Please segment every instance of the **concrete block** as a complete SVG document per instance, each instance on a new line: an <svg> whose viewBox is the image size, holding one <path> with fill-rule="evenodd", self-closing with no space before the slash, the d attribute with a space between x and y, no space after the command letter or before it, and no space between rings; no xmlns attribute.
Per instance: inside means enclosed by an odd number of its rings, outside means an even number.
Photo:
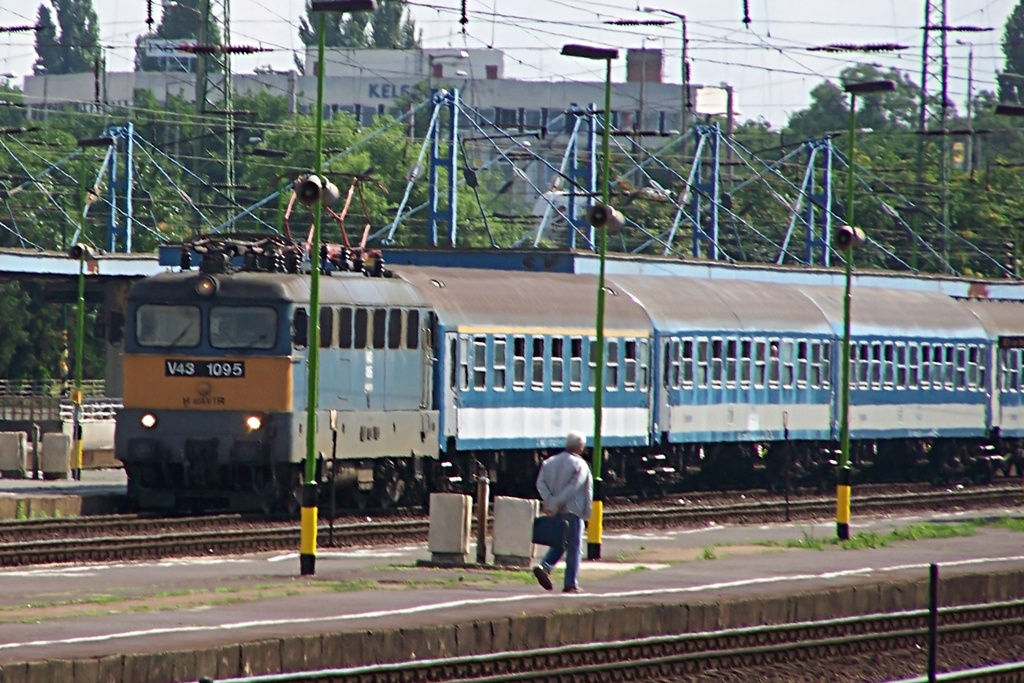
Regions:
<svg viewBox="0 0 1024 683"><path fill-rule="evenodd" d="M474 622L456 624L457 656L471 656L490 652L491 642L491 635L488 622Z"/></svg>
<svg viewBox="0 0 1024 683"><path fill-rule="evenodd" d="M23 432L0 432L0 476L7 478L24 478L30 467L28 459L27 435Z"/></svg>
<svg viewBox="0 0 1024 683"><path fill-rule="evenodd" d="M26 683L28 676L28 663L11 663L3 665L0 671L0 680L3 683Z"/></svg>
<svg viewBox="0 0 1024 683"><path fill-rule="evenodd" d="M404 635L401 629L395 628L385 630L380 633L379 646L379 657L378 661L382 663L392 663L406 661L404 654L404 645L403 641Z"/></svg>
<svg viewBox="0 0 1024 683"><path fill-rule="evenodd" d="M593 640L596 642L604 642L612 640L612 626L615 621L616 615L610 608L599 608L594 612L593 625Z"/></svg>
<svg viewBox="0 0 1024 683"><path fill-rule="evenodd" d="M146 655L129 653L124 655L123 663L124 667L122 679L122 683L145 683L152 680L149 675L150 656Z"/></svg>
<svg viewBox="0 0 1024 683"><path fill-rule="evenodd" d="M280 668L280 640L269 640L257 642L241 644L240 648L241 668L243 676L249 676L281 673Z"/></svg>
<svg viewBox="0 0 1024 683"><path fill-rule="evenodd" d="M241 676L240 655L240 648L236 645L229 645L220 649L217 656L217 667L216 678L229 678Z"/></svg>
<svg viewBox="0 0 1024 683"><path fill-rule="evenodd" d="M440 564L463 564L468 562L471 536L472 500L470 496L461 494L433 493L430 497L430 516L428 538L428 545L433 561Z"/></svg>
<svg viewBox="0 0 1024 683"><path fill-rule="evenodd" d="M511 624L509 619L496 619L491 621L492 637L492 641L495 652L508 652L511 647Z"/></svg>
<svg viewBox="0 0 1024 683"><path fill-rule="evenodd" d="M105 657L99 659L99 668L98 683L121 683L123 676L124 664L122 655L114 655Z"/></svg>
<svg viewBox="0 0 1024 683"><path fill-rule="evenodd" d="M320 645L320 636L295 636L282 639L281 644L281 665L282 673L286 673L311 670L319 667Z"/></svg>
<svg viewBox="0 0 1024 683"><path fill-rule="evenodd" d="M78 660L74 662L72 683L97 683L99 676L99 661L96 659L87 659L85 660Z"/></svg>
<svg viewBox="0 0 1024 683"><path fill-rule="evenodd" d="M170 680L177 681L197 681L200 677L197 664L199 651L179 651L172 654L171 668L171 676Z"/></svg>
<svg viewBox="0 0 1024 683"><path fill-rule="evenodd" d="M499 496L494 501L493 543L494 563L503 566L530 567L536 554L536 547L532 542L532 529L533 521L539 513L539 501L527 499Z"/></svg>
<svg viewBox="0 0 1024 683"><path fill-rule="evenodd" d="M195 652L196 662L196 673L195 680L205 677L216 679L218 668L219 649L206 649L204 650L199 650Z"/></svg>
<svg viewBox="0 0 1024 683"><path fill-rule="evenodd" d="M40 466L44 479L55 480L68 478L71 465L71 439L68 434L58 433L44 433L42 439L42 452Z"/></svg>
<svg viewBox="0 0 1024 683"><path fill-rule="evenodd" d="M149 672L147 680L152 682L161 681L172 681L177 680L174 676L174 661L176 657L176 653L161 652L150 655Z"/></svg>
<svg viewBox="0 0 1024 683"><path fill-rule="evenodd" d="M65 681L70 679L73 675L71 663L65 660L53 660L42 662L30 662L28 666L26 683L52 683L55 681ZM67 665L66 672L64 665Z"/></svg>

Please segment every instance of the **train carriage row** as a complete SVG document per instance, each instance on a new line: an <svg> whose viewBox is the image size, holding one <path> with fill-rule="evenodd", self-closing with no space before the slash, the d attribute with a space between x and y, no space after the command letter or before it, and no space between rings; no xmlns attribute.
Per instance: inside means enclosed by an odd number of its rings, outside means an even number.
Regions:
<svg viewBox="0 0 1024 683"><path fill-rule="evenodd" d="M568 429L592 429L597 356L594 330L596 277L582 275L403 266L390 279L341 274L322 278L317 447L321 480L348 487L356 499L394 505L434 490L465 486L484 470L502 491L529 492L538 461L547 450L559 446ZM615 275L606 282L603 435L607 481L629 487L677 483L724 455L727 463L766 461L785 438L798 445L797 460L809 471L827 464L838 436L843 291L837 288L661 276ZM269 497L293 502L305 449L309 276L267 273L177 274L157 276L137 285L130 294L125 353L125 407L118 419L117 446L140 500L166 507L204 498L235 508L264 505ZM1016 302L959 301L937 293L860 288L853 293L850 424L856 454L881 466L896 447L922 457L964 463L994 450L1015 456L1024 430L1024 308ZM245 377L199 377L172 369L179 363L243 363ZM189 309L197 324L182 333L176 326L152 336L167 306ZM194 286L200 277L217 281L212 296Z"/></svg>

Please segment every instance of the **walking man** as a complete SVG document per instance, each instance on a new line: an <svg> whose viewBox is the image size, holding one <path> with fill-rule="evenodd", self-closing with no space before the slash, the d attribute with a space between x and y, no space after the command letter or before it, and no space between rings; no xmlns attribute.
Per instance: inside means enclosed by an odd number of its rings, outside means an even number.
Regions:
<svg viewBox="0 0 1024 683"><path fill-rule="evenodd" d="M548 591L553 589L550 573L555 564L565 555L565 569L563 593L579 593L578 576L582 552L582 537L585 519L590 518L593 495L593 479L587 463L582 456L586 443L585 435L573 430L567 436L565 450L542 463L536 485L542 500L542 510L546 515L558 518L564 525L563 544L549 547L540 565L534 567L534 574L539 584Z"/></svg>

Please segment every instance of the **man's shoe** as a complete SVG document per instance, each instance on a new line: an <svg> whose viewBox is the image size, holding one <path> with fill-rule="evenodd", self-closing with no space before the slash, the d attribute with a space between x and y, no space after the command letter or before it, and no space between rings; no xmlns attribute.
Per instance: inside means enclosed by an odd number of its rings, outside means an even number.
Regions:
<svg viewBox="0 0 1024 683"><path fill-rule="evenodd" d="M533 568L533 572L538 582L544 589L549 591L553 589L553 585L548 572L544 567L538 565Z"/></svg>
<svg viewBox="0 0 1024 683"><path fill-rule="evenodd" d="M585 592L579 587L577 586L575 587L568 587L563 589L562 593L581 593Z"/></svg>

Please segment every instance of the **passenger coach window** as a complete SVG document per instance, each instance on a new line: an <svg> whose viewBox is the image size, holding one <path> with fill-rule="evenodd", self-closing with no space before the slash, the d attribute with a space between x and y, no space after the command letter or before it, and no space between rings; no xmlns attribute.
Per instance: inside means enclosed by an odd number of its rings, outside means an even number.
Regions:
<svg viewBox="0 0 1024 683"><path fill-rule="evenodd" d="M540 390L544 388L544 383L545 339L541 337L534 337L532 341L532 388Z"/></svg>
<svg viewBox="0 0 1024 683"><path fill-rule="evenodd" d="M783 387L792 387L794 380L794 345L793 341L787 340L782 342L781 366L782 380Z"/></svg>
<svg viewBox="0 0 1024 683"><path fill-rule="evenodd" d="M525 369L526 365L525 338L522 336L515 336L513 339L513 390L523 390L525 387Z"/></svg>
<svg viewBox="0 0 1024 683"><path fill-rule="evenodd" d="M751 369L753 358L753 342L748 339L743 339L740 344L739 373L739 380L742 387L749 387L751 379Z"/></svg>
<svg viewBox="0 0 1024 683"><path fill-rule="evenodd" d="M505 337L496 337L493 341L494 356L493 367L494 371L493 388L498 391L504 391L506 387L507 345L507 341Z"/></svg>
<svg viewBox="0 0 1024 683"><path fill-rule="evenodd" d="M574 337L570 339L570 363L569 374L570 390L579 390L582 385L582 337Z"/></svg>
<svg viewBox="0 0 1024 683"><path fill-rule="evenodd" d="M333 342L334 322L333 310L329 307L321 307L320 322L320 341L319 346L322 348L330 348Z"/></svg>
<svg viewBox="0 0 1024 683"><path fill-rule="evenodd" d="M610 339L607 343L607 367L606 388L610 390L614 390L618 388L619 371L619 341Z"/></svg>
<svg viewBox="0 0 1024 683"><path fill-rule="evenodd" d="M958 389L967 389L967 356L966 347L962 345L958 345L955 349L955 363L954 367L955 377L955 387Z"/></svg>
<svg viewBox="0 0 1024 683"><path fill-rule="evenodd" d="M757 387L763 387L766 379L766 342L758 339L755 343L754 370L754 385Z"/></svg>
<svg viewBox="0 0 1024 683"><path fill-rule="evenodd" d="M384 349L386 338L386 319L387 311L384 309L374 309L373 314L373 347L376 349Z"/></svg>
<svg viewBox="0 0 1024 683"><path fill-rule="evenodd" d="M713 339L711 343L711 381L713 386L720 386L723 380L724 348L722 339Z"/></svg>
<svg viewBox="0 0 1024 683"><path fill-rule="evenodd" d="M907 387L907 349L905 345L901 344L897 344L896 349L896 388L903 389Z"/></svg>
<svg viewBox="0 0 1024 683"><path fill-rule="evenodd" d="M700 387L706 387L708 383L708 341L705 339L699 339L697 343L696 374L696 385Z"/></svg>
<svg viewBox="0 0 1024 683"><path fill-rule="evenodd" d="M968 374L967 379L968 385L971 390L978 390L980 386L979 377L979 366L980 348L972 345L968 349Z"/></svg>
<svg viewBox="0 0 1024 683"><path fill-rule="evenodd" d="M388 349L400 349L402 338L402 313L404 312L399 309L391 309L388 313Z"/></svg>
<svg viewBox="0 0 1024 683"><path fill-rule="evenodd" d="M368 320L368 310L364 308L357 308L355 312L354 339L354 348L359 349L365 349L367 346Z"/></svg>
<svg viewBox="0 0 1024 683"><path fill-rule="evenodd" d="M625 373L624 382L626 390L634 390L637 385L638 364L637 353L637 342L634 340L626 340L624 344L624 355Z"/></svg>
<svg viewBox="0 0 1024 683"><path fill-rule="evenodd" d="M913 343L908 346L908 370L907 387L915 390L918 386L920 374L919 371L920 358L919 353L919 346Z"/></svg>
<svg viewBox="0 0 1024 683"><path fill-rule="evenodd" d="M799 341L797 344L797 356L796 379L798 387L806 387L808 380L808 343L805 341Z"/></svg>
<svg viewBox="0 0 1024 683"><path fill-rule="evenodd" d="M406 349L417 349L419 346L420 329L419 324L419 311L415 310L411 310L407 312L406 331Z"/></svg>
<svg viewBox="0 0 1024 683"><path fill-rule="evenodd" d="M551 388L557 391L561 391L564 385L564 339L560 337L556 337L551 339Z"/></svg>
<svg viewBox="0 0 1024 683"><path fill-rule="evenodd" d="M737 379L737 342L734 338L726 340L725 361L725 377L726 381L729 386L735 386Z"/></svg>
<svg viewBox="0 0 1024 683"><path fill-rule="evenodd" d="M486 371L487 367L486 360L486 337L480 336L473 337L473 385L475 389L486 389Z"/></svg>
<svg viewBox="0 0 1024 683"><path fill-rule="evenodd" d="M920 384L921 388L926 389L930 388L931 378L931 369L930 358L931 354L930 345L926 344L922 344L920 348L921 349L920 372Z"/></svg>
<svg viewBox="0 0 1024 683"><path fill-rule="evenodd" d="M682 370L682 386L689 388L692 387L694 378L693 361L693 341L689 339L682 341L681 372ZM676 386L679 386L677 382Z"/></svg>
<svg viewBox="0 0 1024 683"><path fill-rule="evenodd" d="M177 347L196 347L200 341L201 323L200 309L195 306L179 306L147 304L137 307L135 333L137 342L140 346Z"/></svg>
<svg viewBox="0 0 1024 683"><path fill-rule="evenodd" d="M247 348L266 349L272 348L276 343L277 313L273 308L258 306L213 306L210 312L210 344L215 348L249 349Z"/></svg>
<svg viewBox="0 0 1024 683"><path fill-rule="evenodd" d="M352 333L353 329L352 316L352 309L349 307L343 307L339 309L339 324L338 347L344 349L348 349L352 347Z"/></svg>

